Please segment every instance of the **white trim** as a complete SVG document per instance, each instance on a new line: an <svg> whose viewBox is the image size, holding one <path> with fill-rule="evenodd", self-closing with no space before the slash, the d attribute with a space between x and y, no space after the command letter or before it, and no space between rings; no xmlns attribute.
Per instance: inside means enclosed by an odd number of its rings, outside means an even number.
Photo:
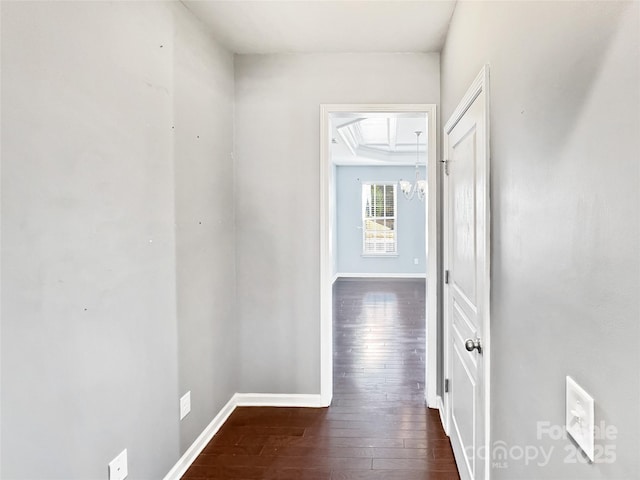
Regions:
<svg viewBox="0 0 640 480"><path fill-rule="evenodd" d="M483 68L480 74L485 92L485 112L486 144L486 169L485 173L487 185L485 200L485 266L484 277L485 281L484 298L485 305L483 331L484 368L485 396L484 400L485 436L485 446L489 449L491 438L491 398L490 394L491 380L491 351L490 318L491 310L490 306L491 274L491 191L491 153L490 146L491 142L490 123L490 89L489 67L487 63ZM491 469L490 462L485 462L485 480L491 480Z"/></svg>
<svg viewBox="0 0 640 480"><path fill-rule="evenodd" d="M483 274L485 285L483 300L483 330L482 337L483 375L484 429L484 446L489 449L491 438L491 408L490 404L491 372L490 311L491 225L490 188L491 184L490 169L490 116L489 65L485 64L476 77L456 109L445 125L443 139L443 158L446 159L449 145L448 136L457 123L479 95L484 92L485 133L487 141L485 142L486 168L485 172L487 185L485 191L485 253L485 268ZM444 371L445 377L450 377L450 358L451 354L449 331L446 315L447 309L444 305L443 323L445 360ZM446 423L444 431L449 432L451 424L451 414L448 395L445 395L444 407ZM443 270L448 268L447 262L448 256L448 242L446 238L446 230L443 235ZM491 474L491 461L485 461L484 480L490 480ZM443 208L444 216L448 207L445 197Z"/></svg>
<svg viewBox="0 0 640 480"><path fill-rule="evenodd" d="M333 310L332 301L332 285L330 281L333 264L332 260L333 254L331 217L330 212L330 197L332 178L332 170L330 160L331 129L329 123L329 114L333 110L330 105L320 105L320 112L320 238L320 356L321 394L323 404L330 406L333 394L333 381L332 314Z"/></svg>
<svg viewBox="0 0 640 480"><path fill-rule="evenodd" d="M438 395L437 398L437 408L439 412L441 423L442 424L446 434L449 436L449 432L447 428L446 427L447 424L446 419L444 401L442 396Z"/></svg>
<svg viewBox="0 0 640 480"><path fill-rule="evenodd" d="M415 159L411 162L395 161L392 163L388 161L378 161L367 159L361 159L349 161L345 159L338 159L333 162L334 165L339 166L365 166L388 167L415 167ZM424 164L420 163L418 167L424 167Z"/></svg>
<svg viewBox="0 0 640 480"><path fill-rule="evenodd" d="M183 475L222 426L235 409L237 404L236 399L236 393L219 412L210 423L196 439L169 472L165 475L164 480L180 480Z"/></svg>
<svg viewBox="0 0 640 480"><path fill-rule="evenodd" d="M321 395L323 405L330 405L333 393L332 296L332 262L333 248L331 234L332 230L329 203L332 179L330 155L331 135L329 122L331 113L365 112L372 114L378 113L382 114L402 112L425 113L427 118L428 150L427 154L428 206L425 210L427 230L427 241L425 246L427 262L427 284L428 300L426 327L427 359L425 377L425 397L427 405L431 408L437 408L437 361L438 355L437 328L439 287L437 282L439 257L437 248L438 244L437 218L440 205L439 201L437 144L439 128L435 104L322 104L320 108L320 274L320 319Z"/></svg>
<svg viewBox="0 0 640 480"><path fill-rule="evenodd" d="M237 406L250 406L273 407L301 407L318 408L327 406L323 404L321 395L307 394L273 394L251 393L237 393L235 396Z"/></svg>
<svg viewBox="0 0 640 480"><path fill-rule="evenodd" d="M476 98L480 95L485 88L486 83L488 80L488 65L485 65L475 79L465 94L465 95L445 125L444 129L446 134L449 134L464 114L473 103Z"/></svg>
<svg viewBox="0 0 640 480"><path fill-rule="evenodd" d="M426 237L427 278L426 285L427 310L426 341L427 355L425 389L425 399L428 407L437 409L438 351L438 319L441 313L438 308L439 300L442 295L439 282L438 268L441 261L438 240L440 232L439 215L441 208L440 184L439 180L440 164L438 155L439 133L440 127L435 104L428 115L428 132L427 182Z"/></svg>
<svg viewBox="0 0 640 480"><path fill-rule="evenodd" d="M426 278L426 273L338 273L335 278L380 278L382 279L387 278Z"/></svg>

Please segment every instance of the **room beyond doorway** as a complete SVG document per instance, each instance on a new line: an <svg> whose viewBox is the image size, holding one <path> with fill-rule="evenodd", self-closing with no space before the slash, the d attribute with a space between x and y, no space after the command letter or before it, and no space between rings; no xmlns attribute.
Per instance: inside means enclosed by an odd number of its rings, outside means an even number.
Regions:
<svg viewBox="0 0 640 480"><path fill-rule="evenodd" d="M333 336L332 332L333 284L338 277L425 277L425 271L429 298L438 299L437 272L437 246L436 229L438 201L436 184L437 170L436 148L437 134L435 105L416 104L321 105L321 200L321 396L323 405L329 405L333 396ZM412 172L422 151L422 178L415 168L415 177L406 173L375 185L384 187L383 197L397 195L403 203L411 201L403 196L401 180L410 180L416 186L418 179L426 180L424 199L417 195L412 202L422 202L421 219L424 236L419 245L422 257L410 255L411 268L420 267L412 271L406 265L402 271L356 271L354 276L338 271L337 243L338 239L336 181L338 165L333 160L332 153L341 147L340 166L358 163L363 156L367 165L394 162L394 166L404 165ZM425 385L423 398L429 407L437 407L437 301L427 303L425 325L427 332ZM357 256L367 257L366 208L362 206L361 225L352 224L351 229L358 232L363 251ZM414 132L402 132L397 126L401 123L409 124L412 120L417 123L413 128L422 132L423 136L416 139ZM386 233L390 224L396 226L396 218L390 218L385 206L385 219L374 219ZM362 205L364 205L365 191L373 179L353 177L362 191ZM382 254L395 253L385 237ZM391 194L387 191L389 183L394 185ZM351 152L345 156L345 148ZM373 190L372 197L378 194Z"/></svg>

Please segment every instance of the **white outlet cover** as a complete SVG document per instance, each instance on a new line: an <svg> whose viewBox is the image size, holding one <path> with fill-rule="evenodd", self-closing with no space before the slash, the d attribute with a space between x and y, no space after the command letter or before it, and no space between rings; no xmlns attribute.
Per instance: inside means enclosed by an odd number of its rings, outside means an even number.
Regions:
<svg viewBox="0 0 640 480"><path fill-rule="evenodd" d="M188 413L189 413L191 408L190 391L187 392L187 393L180 398L180 420L184 419Z"/></svg>
<svg viewBox="0 0 640 480"><path fill-rule="evenodd" d="M566 406L565 415L566 429L569 434L592 462L594 461L594 428L595 424L594 411L594 399L568 375L566 378Z"/></svg>
<svg viewBox="0 0 640 480"><path fill-rule="evenodd" d="M123 480L127 477L128 473L127 458L127 451L125 448L122 452L109 463L109 480Z"/></svg>

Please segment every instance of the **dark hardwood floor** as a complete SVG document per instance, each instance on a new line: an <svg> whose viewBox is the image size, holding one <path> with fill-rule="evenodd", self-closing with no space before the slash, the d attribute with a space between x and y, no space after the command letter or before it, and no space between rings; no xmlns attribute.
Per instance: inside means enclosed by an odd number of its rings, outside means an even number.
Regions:
<svg viewBox="0 0 640 480"><path fill-rule="evenodd" d="M449 441L441 428L438 413L425 407L424 399L425 357L425 280L338 280L334 286L334 395L331 407L322 409L250 407L237 408L186 473L184 479L378 480L459 479Z"/></svg>

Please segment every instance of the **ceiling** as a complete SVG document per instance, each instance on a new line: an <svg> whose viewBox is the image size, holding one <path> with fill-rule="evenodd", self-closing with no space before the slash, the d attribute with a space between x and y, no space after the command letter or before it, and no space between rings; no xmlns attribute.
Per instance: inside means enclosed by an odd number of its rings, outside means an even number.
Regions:
<svg viewBox="0 0 640 480"><path fill-rule="evenodd" d="M443 45L451 16L455 7L455 0L359 0L308 0L290 1L268 0L181 0L185 5L210 28L215 38L232 52L242 54L290 53L439 52Z"/></svg>
<svg viewBox="0 0 640 480"><path fill-rule="evenodd" d="M383 114L355 113L330 114L332 133L331 159L334 164L341 165L415 165L417 157L420 164L424 165L427 148L427 120L425 114L391 113ZM421 131L420 135L416 139L416 131Z"/></svg>

